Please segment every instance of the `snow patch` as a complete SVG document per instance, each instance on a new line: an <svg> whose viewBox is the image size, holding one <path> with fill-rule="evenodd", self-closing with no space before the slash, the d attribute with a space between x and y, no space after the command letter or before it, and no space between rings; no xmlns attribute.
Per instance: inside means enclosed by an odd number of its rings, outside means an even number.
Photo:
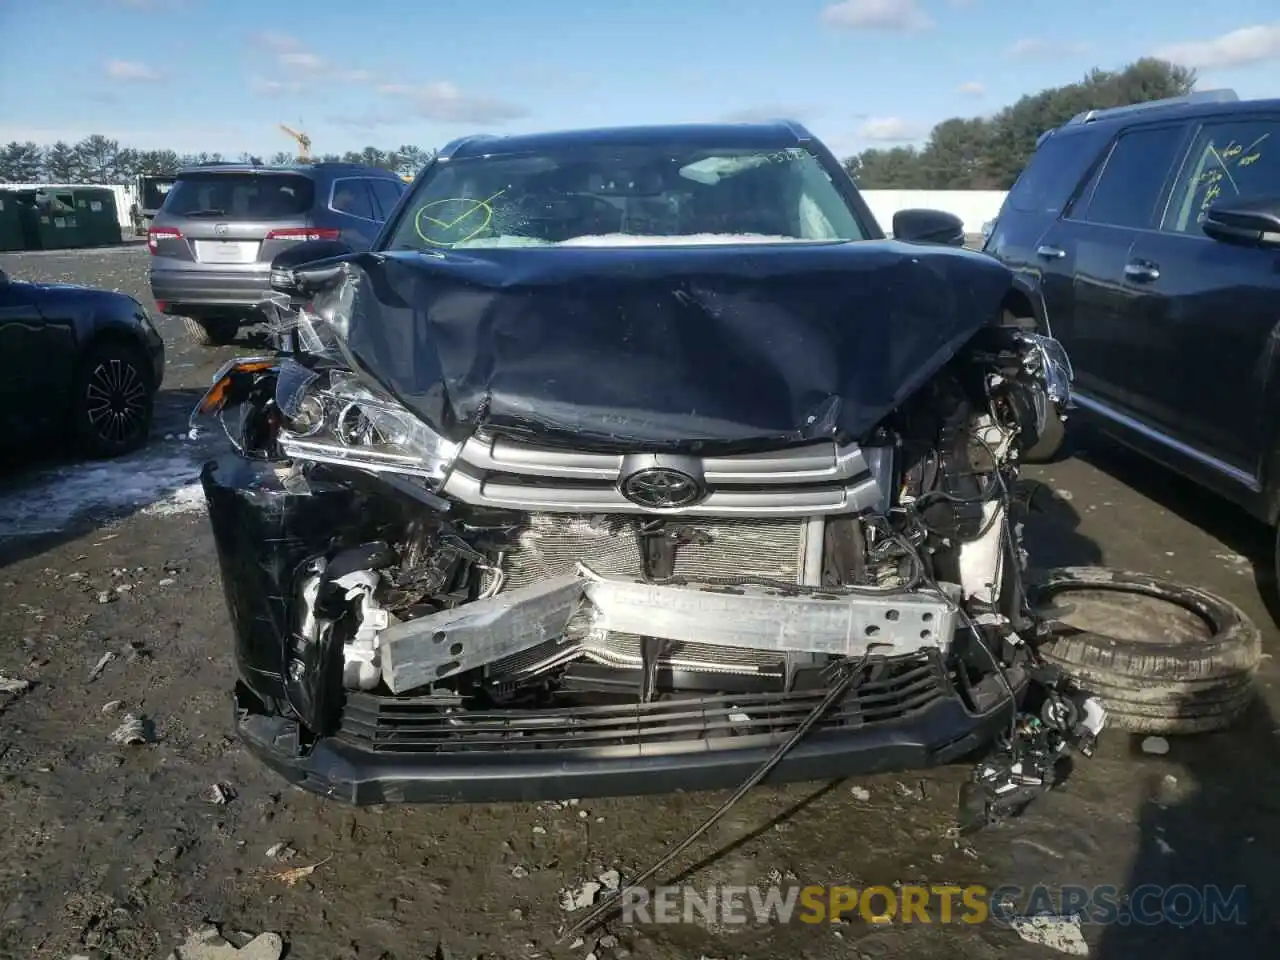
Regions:
<svg viewBox="0 0 1280 960"><path fill-rule="evenodd" d="M1083 936L1080 917L1073 915L1065 917L1045 916L1036 916L1017 918L1013 921L1013 928L1024 941L1040 945L1073 956L1088 957L1089 949Z"/></svg>
<svg viewBox="0 0 1280 960"><path fill-rule="evenodd" d="M837 238L820 238L814 239L777 235L753 234L719 234L715 233L672 235L615 234L584 235L553 242L531 237L506 235L471 239L453 244L452 250L466 250L480 248L545 248L590 247L603 248L638 247L736 245L761 243L774 244L795 244L825 242L837 242Z"/></svg>
<svg viewBox="0 0 1280 960"><path fill-rule="evenodd" d="M201 462L190 455L176 456L145 451L114 460L78 464L39 471L0 491L0 537L30 536L63 532L81 518L109 519L140 510L146 514L166 516L197 512L205 508L198 480Z"/></svg>
<svg viewBox="0 0 1280 960"><path fill-rule="evenodd" d="M756 243L785 243L812 242L797 238L777 235L749 234L723 234L655 235L619 234L585 235L558 242L555 246L600 246L604 247L629 246L704 245Z"/></svg>
<svg viewBox="0 0 1280 960"><path fill-rule="evenodd" d="M147 507L142 512L148 515L169 516L203 511L205 507L205 499L202 485L198 481L186 485L173 492L162 500Z"/></svg>

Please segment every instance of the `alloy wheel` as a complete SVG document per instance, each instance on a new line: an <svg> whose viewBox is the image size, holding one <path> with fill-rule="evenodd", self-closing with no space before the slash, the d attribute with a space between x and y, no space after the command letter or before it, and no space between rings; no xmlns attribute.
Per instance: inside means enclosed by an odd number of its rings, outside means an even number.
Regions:
<svg viewBox="0 0 1280 960"><path fill-rule="evenodd" d="M91 430L100 441L114 445L123 445L136 436L146 426L147 412L147 385L144 377L135 364L127 360L114 358L99 362L89 376L86 391L86 412Z"/></svg>

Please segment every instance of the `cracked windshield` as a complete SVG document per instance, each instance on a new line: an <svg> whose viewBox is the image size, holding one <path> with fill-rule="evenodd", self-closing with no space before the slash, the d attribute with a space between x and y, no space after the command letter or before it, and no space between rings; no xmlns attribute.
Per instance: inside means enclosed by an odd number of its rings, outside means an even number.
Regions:
<svg viewBox="0 0 1280 960"><path fill-rule="evenodd" d="M859 224L847 201L817 157L802 147L772 151L716 148L714 144L675 148L659 145L610 149L567 147L560 150L440 163L410 195L407 215L396 231L392 249L433 249L590 244L732 241L829 241L862 239Z"/></svg>
<svg viewBox="0 0 1280 960"><path fill-rule="evenodd" d="M1189 960L1271 960L1280 929L1280 8L1275 1L715 0L628 3L171 0L0 0L0 938L0 960Z"/></svg>

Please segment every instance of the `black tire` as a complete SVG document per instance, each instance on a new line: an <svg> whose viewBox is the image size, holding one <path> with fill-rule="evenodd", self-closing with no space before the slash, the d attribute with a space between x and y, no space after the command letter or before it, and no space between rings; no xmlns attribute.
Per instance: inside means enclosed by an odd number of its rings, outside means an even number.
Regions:
<svg viewBox="0 0 1280 960"><path fill-rule="evenodd" d="M149 437L154 407L155 384L150 363L142 351L127 344L111 341L92 345L79 363L73 392L72 431L77 450L83 455L93 458L108 458L128 453L141 447Z"/></svg>
<svg viewBox="0 0 1280 960"><path fill-rule="evenodd" d="M1039 646L1044 659L1059 666L1105 704L1111 726L1136 733L1187 734L1214 731L1230 726L1248 706L1254 695L1253 680L1262 656L1261 630L1235 604L1196 588L1144 574L1089 567L1068 567L1041 574L1029 592L1033 607L1042 611L1054 605L1076 608L1056 616L1080 632L1056 636Z"/></svg>
<svg viewBox="0 0 1280 960"><path fill-rule="evenodd" d="M215 346L229 344L235 337L239 328L239 321L229 318L206 318L182 317L188 337L199 346Z"/></svg>
<svg viewBox="0 0 1280 960"><path fill-rule="evenodd" d="M1022 458L1025 462L1036 464L1042 464L1054 461L1058 456L1064 444L1066 433L1066 425L1056 411L1050 415L1043 431L1034 445L1023 453Z"/></svg>

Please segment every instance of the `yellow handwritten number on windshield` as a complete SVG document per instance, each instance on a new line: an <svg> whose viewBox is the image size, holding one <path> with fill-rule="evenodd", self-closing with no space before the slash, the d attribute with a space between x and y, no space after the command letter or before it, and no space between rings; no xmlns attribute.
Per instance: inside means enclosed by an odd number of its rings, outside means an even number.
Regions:
<svg viewBox="0 0 1280 960"><path fill-rule="evenodd" d="M414 217L415 232L422 241L433 246L448 247L471 240L485 231L492 221L494 213L491 203L506 190L502 190L483 201L470 198L448 198L432 201L419 208ZM434 211L439 215L431 216L428 211ZM451 234L455 235L450 239L446 239Z"/></svg>

